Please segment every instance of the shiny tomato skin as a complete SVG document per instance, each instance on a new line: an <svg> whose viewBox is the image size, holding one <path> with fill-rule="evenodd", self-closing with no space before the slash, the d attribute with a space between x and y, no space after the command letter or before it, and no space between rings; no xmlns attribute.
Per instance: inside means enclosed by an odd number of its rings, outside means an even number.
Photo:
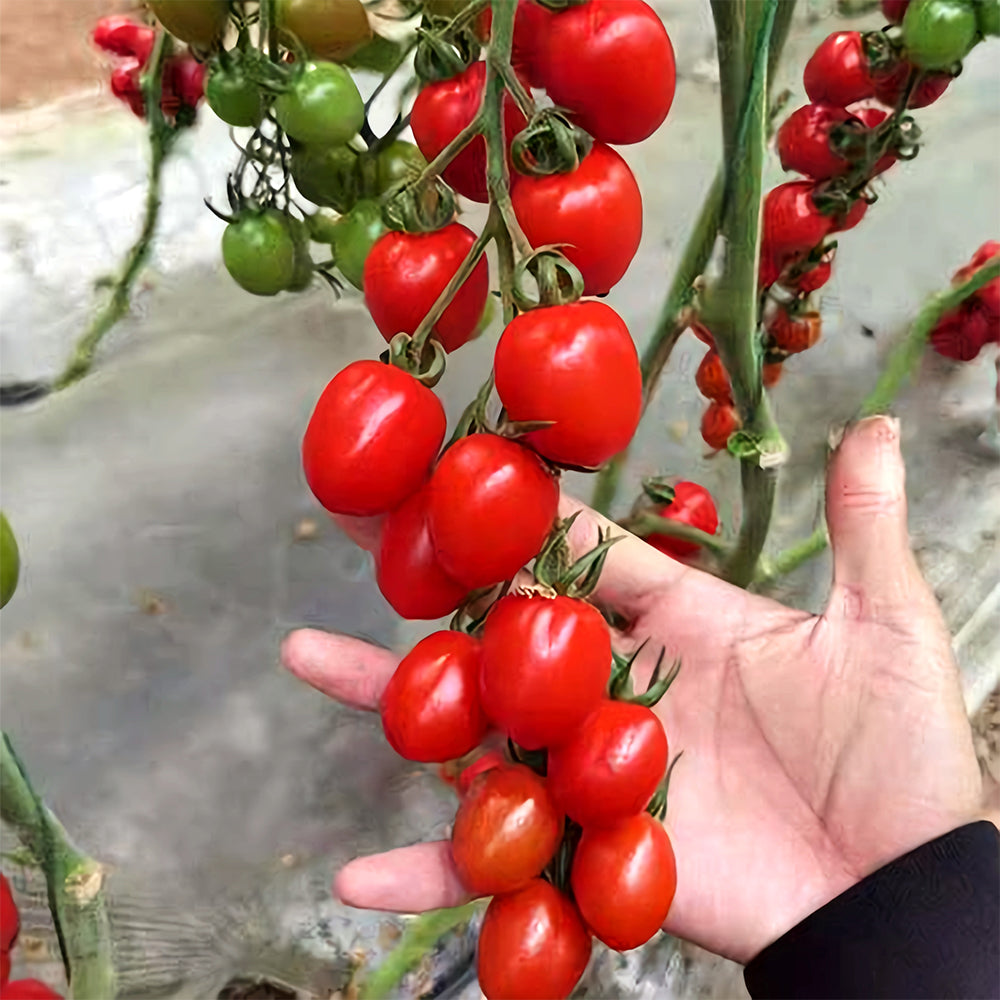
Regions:
<svg viewBox="0 0 1000 1000"><path fill-rule="evenodd" d="M146 4L165 29L180 40L203 49L209 49L222 37L228 21L229 7L227 0L147 0Z"/></svg>
<svg viewBox="0 0 1000 1000"><path fill-rule="evenodd" d="M977 318L977 314L964 309L958 308L945 313L931 332L929 340L934 351L940 355L956 361L967 362L975 359L988 339L988 325Z"/></svg>
<svg viewBox="0 0 1000 1000"><path fill-rule="evenodd" d="M711 494L699 484L687 481L680 481L674 488L674 498L672 502L656 511L659 516L698 528L712 535L716 533L719 523L718 514ZM659 550L674 557L687 557L697 554L700 548L697 544L665 535L651 535L645 540Z"/></svg>
<svg viewBox="0 0 1000 1000"><path fill-rule="evenodd" d="M898 24L902 22L907 7L908 7L910 0L881 0L881 8L883 15L890 24Z"/></svg>
<svg viewBox="0 0 1000 1000"><path fill-rule="evenodd" d="M703 357L696 372L695 379L696 386L701 394L709 400L729 403L733 402L732 398L730 381L720 357L715 349L710 349Z"/></svg>
<svg viewBox="0 0 1000 1000"><path fill-rule="evenodd" d="M475 778L458 808L452 834L452 855L462 883L471 892L478 895L491 895L512 892L522 887L538 876L553 857L562 835L563 819L552 799L544 780L524 765L505 765L490 769Z"/></svg>
<svg viewBox="0 0 1000 1000"><path fill-rule="evenodd" d="M277 20L280 26L295 36L311 55L319 59L335 61L345 59L371 40L373 35L363 3L359 0L279 0L276 11Z"/></svg>
<svg viewBox="0 0 1000 1000"><path fill-rule="evenodd" d="M661 823L644 811L612 827L585 829L576 852L571 873L571 884L576 901L584 920L594 935L614 950L623 951L637 947L650 939L662 925L668 914L676 889L676 862L670 840Z"/></svg>
<svg viewBox="0 0 1000 1000"><path fill-rule="evenodd" d="M811 102L843 107L875 96L876 83L865 48L862 32L857 31L839 31L831 34L819 45L805 66L803 77L805 90Z"/></svg>
<svg viewBox="0 0 1000 1000"><path fill-rule="evenodd" d="M413 333L458 270L475 240L475 235L460 223L452 223L439 230L425 233L388 232L371 247L364 264L363 279L366 304L376 325L387 342L398 332ZM449 353L468 341L475 331L487 300L489 278L486 260L484 256L457 292L434 328L434 335Z"/></svg>
<svg viewBox="0 0 1000 1000"><path fill-rule="evenodd" d="M876 79L875 97L888 107L895 108L901 99L911 73L915 71L915 66L903 59L896 68ZM927 72L922 74L910 96L907 107L911 109L919 109L935 103L943 94L955 77L949 72Z"/></svg>
<svg viewBox="0 0 1000 1000"><path fill-rule="evenodd" d="M488 1000L523 1000L528 997L552 1000L568 997L586 969L592 950L591 938L576 908L567 896L550 883L536 878L514 893L493 898L483 920L478 946L478 975L480 987Z"/></svg>
<svg viewBox="0 0 1000 1000"><path fill-rule="evenodd" d="M429 486L429 522L436 553L444 571L470 589L492 585L511 578L539 551L555 520L558 504L558 484L534 453L517 442L484 432L467 437L447 449L433 473Z"/></svg>
<svg viewBox="0 0 1000 1000"><path fill-rule="evenodd" d="M19 913L7 877L0 872L0 950L9 951L16 941L20 927Z"/></svg>
<svg viewBox="0 0 1000 1000"><path fill-rule="evenodd" d="M405 371L376 361L362 360L348 365L328 383L317 403L304 436L302 451L305 477L316 498L330 513L371 516L392 510L421 486L443 440L446 424L444 410L434 393Z"/></svg>
<svg viewBox="0 0 1000 1000"><path fill-rule="evenodd" d="M812 311L792 315L784 309L779 309L765 322L765 329L768 349L785 354L794 354L803 352L816 344L821 336L821 318L818 312Z"/></svg>
<svg viewBox="0 0 1000 1000"><path fill-rule="evenodd" d="M648 708L628 702L605 699L584 721L566 743L549 751L547 770L548 787L556 803L563 812L586 829L614 825L645 808L665 774L668 756L668 743L660 719Z"/></svg>
<svg viewBox="0 0 1000 1000"><path fill-rule="evenodd" d="M742 425L738 414L734 407L726 403L712 402L705 411L701 419L700 430L703 440L712 448L719 451L726 450L729 437Z"/></svg>
<svg viewBox="0 0 1000 1000"><path fill-rule="evenodd" d="M830 215L832 225L830 230L830 234L848 231L856 226L861 222L868 210L868 203L862 198L856 198L845 213Z"/></svg>
<svg viewBox="0 0 1000 1000"><path fill-rule="evenodd" d="M553 420L552 426L524 435L524 442L553 462L576 467L597 467L628 446L640 418L642 382L638 356L628 329L615 311L600 301L583 301L570 304L533 309L516 317L504 331L497 346L494 362L497 391L511 421Z"/></svg>
<svg viewBox="0 0 1000 1000"><path fill-rule="evenodd" d="M536 71L554 103L569 110L577 123L598 141L615 145L636 143L648 137L662 124L672 104L676 83L676 69L672 44L660 17L642 0L593 0L561 11L551 17L535 63Z"/></svg>
<svg viewBox="0 0 1000 1000"><path fill-rule="evenodd" d="M642 202L639 188L629 167L617 152L602 143L596 143L575 171L541 177L513 176L512 204L525 235L534 247L556 244L584 277L584 295L600 295L609 291L624 275L639 246L642 233Z"/></svg>
<svg viewBox="0 0 1000 1000"><path fill-rule="evenodd" d="M829 280L832 275L832 260L826 259L818 262L802 272L797 269L782 277L782 284L804 296L824 286Z"/></svg>
<svg viewBox="0 0 1000 1000"><path fill-rule="evenodd" d="M814 248L831 232L834 222L832 218L821 213L812 197L816 187L812 181L792 181L781 184L769 191L764 200L762 220L762 247L766 247L778 265L784 266Z"/></svg>
<svg viewBox="0 0 1000 1000"><path fill-rule="evenodd" d="M455 77L426 84L417 95L411 114L411 126L414 138L421 152L428 161L433 160L464 127L471 123L479 109L485 84L486 63L480 60ZM473 201L484 203L488 201L486 174L487 157L485 139L478 135L443 169L442 176L455 191ZM509 94L505 94L503 107L505 138L508 148L512 137L526 126L526 120Z"/></svg>
<svg viewBox="0 0 1000 1000"><path fill-rule="evenodd" d="M828 105L808 104L794 111L782 124L778 130L776 138L777 151L783 169L800 173L817 180L824 180L842 175L852 169L851 161L838 154L831 144L831 133L838 127L852 120L853 116L844 109Z"/></svg>
<svg viewBox="0 0 1000 1000"><path fill-rule="evenodd" d="M556 746L565 741L602 700L610 675L611 656L610 631L598 611L589 603L569 596L512 595L500 599L489 612L483 634L483 665L480 680L481 702L490 719L519 745L530 750Z"/></svg>
<svg viewBox="0 0 1000 1000"><path fill-rule="evenodd" d="M423 762L442 762L460 757L474 749L486 734L488 722L479 702L478 681L481 663L481 644L478 640L462 632L443 630L431 634L419 642L402 660L387 685L380 700L381 718L387 741L404 759Z"/></svg>
<svg viewBox="0 0 1000 1000"><path fill-rule="evenodd" d="M12 964L9 951L5 950L0 950L0 987L5 986L8 982L10 977Z"/></svg>
<svg viewBox="0 0 1000 1000"><path fill-rule="evenodd" d="M546 36L552 13L533 0L518 0L512 43L511 64L520 77L533 87L543 87L537 66L538 54ZM485 41L489 41L492 24L492 11L488 6L477 21L480 37Z"/></svg>
<svg viewBox="0 0 1000 1000"><path fill-rule="evenodd" d="M401 617L411 620L433 620L455 612L466 595L468 589L447 575L437 560L427 518L428 493L426 486L414 493L387 516L382 527L376 563L376 580L383 596Z"/></svg>
<svg viewBox="0 0 1000 1000"><path fill-rule="evenodd" d="M32 978L13 981L4 986L0 996L0 1000L63 1000L62 996L41 981Z"/></svg>

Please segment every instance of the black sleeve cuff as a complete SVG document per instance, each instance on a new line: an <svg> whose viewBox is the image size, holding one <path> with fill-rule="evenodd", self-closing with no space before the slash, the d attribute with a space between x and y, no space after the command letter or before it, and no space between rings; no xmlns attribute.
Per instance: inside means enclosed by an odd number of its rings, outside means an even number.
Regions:
<svg viewBox="0 0 1000 1000"><path fill-rule="evenodd" d="M754 958L744 969L745 984L753 998L829 998L833 1000L888 998L1000 998L1000 833L991 822L981 821L966 825L914 850L868 876L798 924Z"/></svg>

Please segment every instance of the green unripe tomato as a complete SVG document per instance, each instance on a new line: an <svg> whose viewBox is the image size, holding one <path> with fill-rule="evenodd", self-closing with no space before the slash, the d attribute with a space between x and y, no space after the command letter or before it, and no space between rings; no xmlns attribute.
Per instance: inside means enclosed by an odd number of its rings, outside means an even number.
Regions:
<svg viewBox="0 0 1000 1000"><path fill-rule="evenodd" d="M336 265L346 280L357 289L362 289L364 265L372 246L387 230L382 218L381 206L375 200L361 200L335 226L332 243Z"/></svg>
<svg viewBox="0 0 1000 1000"><path fill-rule="evenodd" d="M397 183L417 177L427 165L426 159L414 143L396 139L377 154L375 180L377 194L383 194Z"/></svg>
<svg viewBox="0 0 1000 1000"><path fill-rule="evenodd" d="M310 250L310 234L305 222L293 216L285 216L285 222L295 247L295 262L293 276L287 287L287 291L302 291L311 284L314 268Z"/></svg>
<svg viewBox="0 0 1000 1000"><path fill-rule="evenodd" d="M979 29L982 34L995 36L1000 35L1000 0L981 0L976 9Z"/></svg>
<svg viewBox="0 0 1000 1000"><path fill-rule="evenodd" d="M296 246L283 215L275 210L245 215L226 227L222 240L222 251L225 267L234 280L245 290L258 295L274 295L290 286L296 272Z"/></svg>
<svg viewBox="0 0 1000 1000"><path fill-rule="evenodd" d="M15 592L19 576L20 563L18 546L14 535L6 516L0 511L0 609L7 604Z"/></svg>
<svg viewBox="0 0 1000 1000"><path fill-rule="evenodd" d="M373 35L363 3L359 0L279 0L276 10L279 25L296 36L312 56L321 59L339 61L349 56L369 42Z"/></svg>
<svg viewBox="0 0 1000 1000"><path fill-rule="evenodd" d="M223 121L235 127L255 127L261 123L265 109L265 100L260 88L237 68L225 68L213 61L209 71L205 87L206 101L214 113Z"/></svg>
<svg viewBox="0 0 1000 1000"><path fill-rule="evenodd" d="M902 36L907 58L915 65L924 70L947 70L962 60L976 42L978 28L975 7L967 0L911 0L902 22Z"/></svg>
<svg viewBox="0 0 1000 1000"><path fill-rule="evenodd" d="M305 222L312 240L318 243L327 244L332 244L334 240L337 226L341 217L321 210L306 216Z"/></svg>
<svg viewBox="0 0 1000 1000"><path fill-rule="evenodd" d="M302 196L315 204L333 208L342 214L349 211L360 197L361 181L358 154L348 146L337 146L330 148L300 146L293 151L290 164L290 173L295 184Z"/></svg>
<svg viewBox="0 0 1000 1000"><path fill-rule="evenodd" d="M290 137L305 144L320 146L333 146L345 143L359 132L365 122L364 103L349 71L336 64L328 62L312 62L307 64L289 91L279 96L274 103L274 113L279 124Z"/></svg>

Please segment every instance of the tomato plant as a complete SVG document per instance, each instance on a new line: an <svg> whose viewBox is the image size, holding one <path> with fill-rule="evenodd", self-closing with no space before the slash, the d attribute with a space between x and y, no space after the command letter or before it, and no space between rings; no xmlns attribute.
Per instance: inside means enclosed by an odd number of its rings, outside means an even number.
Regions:
<svg viewBox="0 0 1000 1000"><path fill-rule="evenodd" d="M660 929L668 914L675 893L677 880L675 855L668 836L662 825L647 813L639 813L611 827L585 829L577 847L571 874L571 883L575 899L586 924L596 937L615 950L625 951L645 943Z"/></svg>
<svg viewBox="0 0 1000 1000"><path fill-rule="evenodd" d="M513 577L538 551L555 521L559 490L554 478L531 451L516 442L485 432L464 438L448 448L435 469L429 485L429 522L437 556L447 573L471 589L496 584Z"/></svg>
<svg viewBox="0 0 1000 1000"><path fill-rule="evenodd" d="M487 721L479 702L478 686L481 654L480 641L460 632L440 630L421 640L400 663L385 689L380 702L382 723L388 742L400 755L409 760L428 762L441 762L462 756L475 748L486 733Z"/></svg>
<svg viewBox="0 0 1000 1000"><path fill-rule="evenodd" d="M713 497L705 488L694 482L680 481L673 488L673 498L670 503L658 508L655 512L661 517L694 527L713 535L718 530L719 520ZM656 548L669 555L680 558L693 557L700 549L695 543L663 534L652 533L647 537L647 541Z"/></svg>
<svg viewBox="0 0 1000 1000"><path fill-rule="evenodd" d="M243 289L257 295L274 295L288 288L295 273L296 246L283 217L277 210L260 213L248 213L227 226L222 239L223 261L228 272Z"/></svg>
<svg viewBox="0 0 1000 1000"><path fill-rule="evenodd" d="M591 954L591 938L582 921L576 908L566 895L546 881L535 879L516 892L493 898L485 915L479 937L477 970L480 986L488 1000L521 1000L526 997L564 997L569 995L585 970Z"/></svg>
<svg viewBox="0 0 1000 1000"><path fill-rule="evenodd" d="M406 371L374 361L355 361L336 375L324 389L312 414L301 446L305 478L318 501L332 513L366 516L388 512L417 490L425 479L443 439L446 423L443 409L436 396Z"/></svg>
<svg viewBox="0 0 1000 1000"><path fill-rule="evenodd" d="M282 28L294 35L312 56L321 60L339 61L351 55L372 39L373 34L363 3L359 0L279 0L276 7L277 19Z"/></svg>
<svg viewBox="0 0 1000 1000"><path fill-rule="evenodd" d="M535 246L559 245L567 257L580 271L584 279L584 295L599 295L608 292L623 276L638 249L642 232L642 200L634 176L621 156L607 145L596 143L575 171L540 177L516 176L511 193L514 210L528 240Z"/></svg>
<svg viewBox="0 0 1000 1000"><path fill-rule="evenodd" d="M452 223L439 230L422 233L388 232L372 246L364 265L363 280L366 304L377 327L387 341L399 332L414 333L419 325L459 268L475 241L475 235L460 223ZM453 351L467 342L472 335L482 314L488 292L488 273L485 259L481 258L470 276L461 286L433 328L433 334L447 351Z"/></svg>
<svg viewBox="0 0 1000 1000"><path fill-rule="evenodd" d="M274 103L274 113L277 121L291 138L306 144L324 147L335 146L346 142L358 133L365 121L365 108L359 92L349 72L339 65L329 62L312 62L305 65L289 91L278 96Z"/></svg>
<svg viewBox="0 0 1000 1000"><path fill-rule="evenodd" d="M514 319L505 329L497 347L494 362L497 391L510 419L517 421L552 421L550 426L526 434L523 441L552 461L572 466L596 467L624 448L630 441L640 418L642 385L638 356L625 322L608 306L599 302L585 301L527 311Z"/></svg>
<svg viewBox="0 0 1000 1000"><path fill-rule="evenodd" d="M474 779L456 814L451 843L454 862L463 884L469 891L478 895L492 895L511 892L525 886L539 875L552 858L562 834L563 820L554 803L543 779L523 765L503 765L488 770Z"/></svg>
<svg viewBox="0 0 1000 1000"><path fill-rule="evenodd" d="M483 635L483 664L481 676L481 701L490 719L517 743L529 750L558 745L566 740L600 702L609 679L611 663L610 637L606 624L595 608L584 601L564 596L547 597L537 594L529 596L511 595L499 600L488 615Z"/></svg>

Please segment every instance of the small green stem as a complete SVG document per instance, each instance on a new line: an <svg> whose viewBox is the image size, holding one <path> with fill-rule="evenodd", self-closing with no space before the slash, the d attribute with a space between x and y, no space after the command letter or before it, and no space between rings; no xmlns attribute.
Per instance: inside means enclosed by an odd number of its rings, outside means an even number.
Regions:
<svg viewBox="0 0 1000 1000"><path fill-rule="evenodd" d="M721 558L725 557L729 551L728 546L717 536L676 520L648 513L624 520L622 526L640 537L647 537L651 535L662 535L693 543L708 550L715 556Z"/></svg>
<svg viewBox="0 0 1000 1000"><path fill-rule="evenodd" d="M72 357L52 387L59 391L84 377L92 367L97 349L102 339L128 312L133 284L148 259L156 229L161 203L160 189L162 169L177 131L165 122L160 105L163 63L167 49L167 35L160 31L150 62L150 71L142 83L148 124L150 154L143 222L140 233L124 260L119 274L113 281L108 299L93 318L88 328L76 343Z"/></svg>
<svg viewBox="0 0 1000 1000"><path fill-rule="evenodd" d="M886 412L903 386L912 376L917 368L930 334L942 316L949 311L958 307L962 302L1000 274L1000 255L992 258L964 283L934 296L922 307L905 338L892 352L875 386L862 404L859 416L863 417Z"/></svg>
<svg viewBox="0 0 1000 1000"><path fill-rule="evenodd" d="M471 903L460 907L427 912L409 921L397 946L373 972L362 982L359 993L360 1000L382 1000L392 995L403 977L418 965L428 951L444 936L471 918L476 911L477 903Z"/></svg>
<svg viewBox="0 0 1000 1000"><path fill-rule="evenodd" d="M506 88L510 93L522 114L530 121L535 112L535 105L530 93L523 85L510 63L499 63L498 71L502 78Z"/></svg>
<svg viewBox="0 0 1000 1000"><path fill-rule="evenodd" d="M103 885L105 872L102 865L75 849L61 824L42 802L30 783L25 768L13 749L7 734L3 733L0 742L0 783L3 789L0 811L3 820L10 825L45 873L51 913L73 997L82 1000L115 997L115 975L110 925Z"/></svg>
<svg viewBox="0 0 1000 1000"><path fill-rule="evenodd" d="M779 553L771 559L761 559L753 582L758 586L766 586L796 569L825 550L830 542L827 527L824 521L811 535Z"/></svg>

